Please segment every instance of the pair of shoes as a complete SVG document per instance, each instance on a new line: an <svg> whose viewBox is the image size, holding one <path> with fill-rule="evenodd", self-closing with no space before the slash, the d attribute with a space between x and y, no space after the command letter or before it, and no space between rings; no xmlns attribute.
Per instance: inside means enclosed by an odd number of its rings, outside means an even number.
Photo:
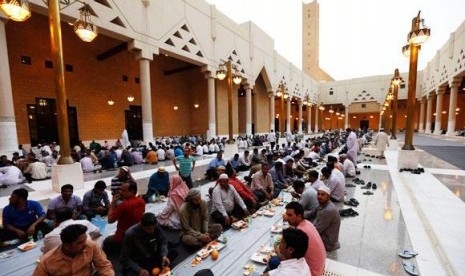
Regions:
<svg viewBox="0 0 465 276"><path fill-rule="evenodd" d="M364 186L360 188L365 189L371 189L372 185L372 184L373 183L369 182Z"/></svg>
<svg viewBox="0 0 465 276"><path fill-rule="evenodd" d="M372 162L372 159L367 160L370 162Z"/></svg>
<svg viewBox="0 0 465 276"><path fill-rule="evenodd" d="M418 272L416 265L410 262L405 262L404 260L403 265L403 267L406 272L410 275L416 276L419 275Z"/></svg>
<svg viewBox="0 0 465 276"><path fill-rule="evenodd" d="M345 187L356 187L356 185L352 184L346 184Z"/></svg>
<svg viewBox="0 0 465 276"><path fill-rule="evenodd" d="M360 175L361 172L360 171L356 171L356 175Z"/></svg>
<svg viewBox="0 0 465 276"><path fill-rule="evenodd" d="M351 208L347 208L349 209L345 209L339 210L340 216L344 217L353 216L351 217L355 216L357 216L360 214Z"/></svg>
<svg viewBox="0 0 465 276"><path fill-rule="evenodd" d="M362 194L366 195L373 195L374 193L370 191L367 191Z"/></svg>
<svg viewBox="0 0 465 276"><path fill-rule="evenodd" d="M366 168L371 169L371 166L369 165L365 165L362 167Z"/></svg>
<svg viewBox="0 0 465 276"><path fill-rule="evenodd" d="M377 186L374 182L372 185L372 189L375 190L377 189Z"/></svg>
<svg viewBox="0 0 465 276"><path fill-rule="evenodd" d="M418 255L418 253L414 251L408 250L403 250L403 252L398 253L399 256L405 259L409 259Z"/></svg>
<svg viewBox="0 0 465 276"><path fill-rule="evenodd" d="M423 167L421 167L417 169L420 173L424 173L425 171Z"/></svg>
<svg viewBox="0 0 465 276"><path fill-rule="evenodd" d="M345 201L344 204L345 205L356 207L359 205L357 204L352 201L348 200L349 201Z"/></svg>
<svg viewBox="0 0 465 276"><path fill-rule="evenodd" d="M420 174L423 172L419 169L415 169L411 171L411 173L416 174ZM424 168L423 171L424 173Z"/></svg>

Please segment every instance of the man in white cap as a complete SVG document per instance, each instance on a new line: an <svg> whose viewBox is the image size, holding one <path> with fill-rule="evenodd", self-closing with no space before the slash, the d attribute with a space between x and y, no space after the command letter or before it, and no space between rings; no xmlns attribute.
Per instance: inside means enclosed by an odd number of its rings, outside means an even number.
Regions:
<svg viewBox="0 0 465 276"><path fill-rule="evenodd" d="M356 175L356 171L354 163L350 160L348 159L346 154L342 154L340 155L339 156L339 161L342 165L343 167L343 171L345 175L346 176L353 177Z"/></svg>
<svg viewBox="0 0 465 276"><path fill-rule="evenodd" d="M248 216L248 211L246 206L242 199L233 186L229 184L229 179L228 175L223 173L219 177L218 181L219 185L214 188L212 192L212 217L215 222L220 223L224 227L229 225L236 220L240 219L245 216Z"/></svg>
<svg viewBox="0 0 465 276"><path fill-rule="evenodd" d="M112 195L118 194L120 190L122 184L128 181L129 180L133 180L133 178L128 167L126 166L124 166L120 168L117 176L113 177L111 180L111 187Z"/></svg>
<svg viewBox="0 0 465 276"><path fill-rule="evenodd" d="M340 244L338 240L341 220L339 212L335 205L331 202L330 197L331 190L327 186L323 186L318 189L317 197L319 202L319 207L317 212L317 216L313 224L318 231L322 239L326 249L329 252L336 250L340 248Z"/></svg>
<svg viewBox="0 0 465 276"><path fill-rule="evenodd" d="M149 182L147 188L147 192L143 197L146 201L147 202L148 202L151 196L155 194L158 196L161 195L167 196L170 187L169 178L169 174L170 173L166 172L165 167L161 166L160 166L157 171L158 172L153 173L149 180Z"/></svg>
<svg viewBox="0 0 465 276"><path fill-rule="evenodd" d="M209 219L210 215L208 211L208 205L206 201L201 199L200 189L196 188L191 188L188 193L186 199L180 210L181 232L181 240L184 245L188 247L200 247L217 238L221 234L222 228L220 224L213 224L209 225Z"/></svg>
<svg viewBox="0 0 465 276"><path fill-rule="evenodd" d="M376 134L375 140L374 142L380 155L380 158L384 158L384 152L389 145L389 138L387 134L385 133L383 128L382 127L377 135Z"/></svg>

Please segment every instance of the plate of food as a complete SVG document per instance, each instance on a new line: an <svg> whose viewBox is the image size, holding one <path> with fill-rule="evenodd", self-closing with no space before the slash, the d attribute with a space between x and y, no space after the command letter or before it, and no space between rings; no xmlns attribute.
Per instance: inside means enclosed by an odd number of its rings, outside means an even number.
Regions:
<svg viewBox="0 0 465 276"><path fill-rule="evenodd" d="M276 213L275 210L271 209L268 210L267 209L264 213L264 216L271 217L273 217L275 214Z"/></svg>
<svg viewBox="0 0 465 276"><path fill-rule="evenodd" d="M270 246L262 245L259 249L259 253L264 255L268 255L274 252L274 248Z"/></svg>
<svg viewBox="0 0 465 276"><path fill-rule="evenodd" d="M260 254L262 253L257 252L252 255L251 260L257 263L264 264L265 266L268 262L270 258L270 255Z"/></svg>
<svg viewBox="0 0 465 276"><path fill-rule="evenodd" d="M281 198L276 198L272 200L271 203L272 205L277 206L283 206L284 204Z"/></svg>
<svg viewBox="0 0 465 276"><path fill-rule="evenodd" d="M282 233L283 229L283 225L281 224L277 224L271 227L271 232L274 233Z"/></svg>
<svg viewBox="0 0 465 276"><path fill-rule="evenodd" d="M194 267L201 263L202 262L202 258L200 257L194 257L194 259L192 261L192 267Z"/></svg>
<svg viewBox="0 0 465 276"><path fill-rule="evenodd" d="M36 247L37 246L35 242L31 241L28 242L23 244L22 244L17 247L19 250L24 251L22 252L28 251Z"/></svg>
<svg viewBox="0 0 465 276"><path fill-rule="evenodd" d="M243 221L244 220L240 220L238 221L237 221L231 224L231 226L232 228L237 230L244 229L244 228L248 227L248 226L247 222Z"/></svg>
<svg viewBox="0 0 465 276"><path fill-rule="evenodd" d="M200 250L197 252L197 256L203 259L207 258L213 250L219 251L220 250L226 246L226 245L222 243L215 240L209 243Z"/></svg>
<svg viewBox="0 0 465 276"><path fill-rule="evenodd" d="M206 245L206 249L209 251L215 250L219 251L220 250L226 246L224 243L219 242L215 240L212 241Z"/></svg>

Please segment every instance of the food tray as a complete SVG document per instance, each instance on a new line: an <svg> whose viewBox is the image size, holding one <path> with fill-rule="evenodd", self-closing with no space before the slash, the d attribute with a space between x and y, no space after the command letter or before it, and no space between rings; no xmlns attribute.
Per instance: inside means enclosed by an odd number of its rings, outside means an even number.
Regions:
<svg viewBox="0 0 465 276"><path fill-rule="evenodd" d="M31 241L28 242L23 244L22 244L17 247L19 250L24 251L22 252L28 251L36 247L37 246L35 242Z"/></svg>

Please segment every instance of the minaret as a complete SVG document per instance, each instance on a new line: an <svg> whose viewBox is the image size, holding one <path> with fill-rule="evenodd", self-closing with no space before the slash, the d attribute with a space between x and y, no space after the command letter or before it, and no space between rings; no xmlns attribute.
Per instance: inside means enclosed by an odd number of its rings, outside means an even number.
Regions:
<svg viewBox="0 0 465 276"><path fill-rule="evenodd" d="M335 79L330 76L323 70L319 66L319 3L315 0L309 3L302 2L302 6L302 44L303 42L302 49L302 68L305 73L314 79L318 81L330 81Z"/></svg>

